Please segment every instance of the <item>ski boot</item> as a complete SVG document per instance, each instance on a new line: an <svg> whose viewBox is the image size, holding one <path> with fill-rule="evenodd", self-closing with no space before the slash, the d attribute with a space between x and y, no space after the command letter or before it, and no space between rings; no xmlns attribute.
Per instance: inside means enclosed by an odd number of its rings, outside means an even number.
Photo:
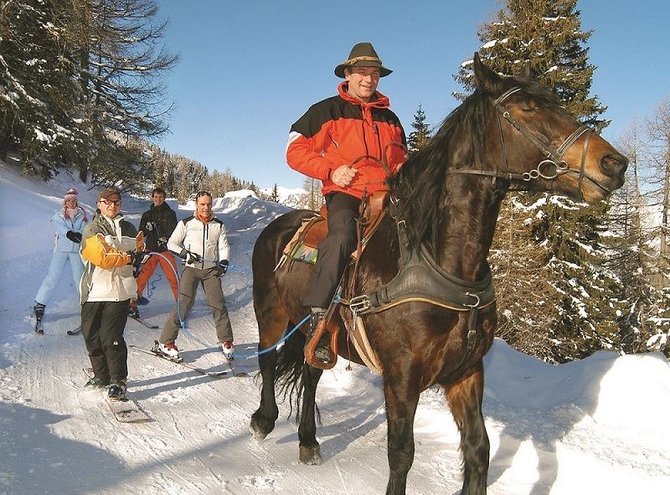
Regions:
<svg viewBox="0 0 670 495"><path fill-rule="evenodd" d="M126 400L126 384L124 380L119 380L114 382L109 385L108 392L108 398L115 401L122 400Z"/></svg>

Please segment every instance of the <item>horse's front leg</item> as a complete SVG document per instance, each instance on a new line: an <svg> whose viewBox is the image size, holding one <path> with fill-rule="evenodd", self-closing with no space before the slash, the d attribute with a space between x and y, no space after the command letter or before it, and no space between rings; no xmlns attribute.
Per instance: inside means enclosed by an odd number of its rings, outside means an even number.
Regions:
<svg viewBox="0 0 670 495"><path fill-rule="evenodd" d="M406 491L406 485L407 475L412 465L415 451L413 428L415 414L420 394L417 385L418 379L412 381L411 373L405 370L405 372L393 374L384 374L384 388L388 429L387 452L390 471L386 495L404 495Z"/></svg>
<svg viewBox="0 0 670 495"><path fill-rule="evenodd" d="M316 408L315 399L317 386L323 371L305 364L303 368L303 383L304 387L303 391L302 410L298 432L300 449L299 453L301 462L310 465L317 465L321 463L320 446L316 439L316 423L315 418Z"/></svg>
<svg viewBox="0 0 670 495"><path fill-rule="evenodd" d="M452 414L461 434L460 449L463 457L464 473L464 480L461 495L485 495L487 488L487 478L489 462L489 439L485 427L482 409L484 378L483 366L480 360L475 372L455 384L444 388Z"/></svg>
<svg viewBox="0 0 670 495"><path fill-rule="evenodd" d="M255 439L260 440L264 439L274 428L279 412L275 396L275 377L278 355L276 349L269 352L260 354L258 358L262 382L261 399L260 406L253 414L251 418L250 429Z"/></svg>

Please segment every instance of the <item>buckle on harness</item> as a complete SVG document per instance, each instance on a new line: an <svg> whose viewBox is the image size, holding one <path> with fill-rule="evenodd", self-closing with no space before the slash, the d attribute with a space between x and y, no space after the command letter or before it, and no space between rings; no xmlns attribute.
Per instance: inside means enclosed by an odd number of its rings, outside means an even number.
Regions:
<svg viewBox="0 0 670 495"><path fill-rule="evenodd" d="M371 306L369 297L366 295L359 295L361 296L356 296L350 299L349 305L352 312L357 313L361 313L369 310Z"/></svg>
<svg viewBox="0 0 670 495"><path fill-rule="evenodd" d="M474 308L478 308L481 302L481 300L479 296L468 291L466 291L465 295L471 297L475 298L475 300L474 304L464 304L464 306L474 309Z"/></svg>

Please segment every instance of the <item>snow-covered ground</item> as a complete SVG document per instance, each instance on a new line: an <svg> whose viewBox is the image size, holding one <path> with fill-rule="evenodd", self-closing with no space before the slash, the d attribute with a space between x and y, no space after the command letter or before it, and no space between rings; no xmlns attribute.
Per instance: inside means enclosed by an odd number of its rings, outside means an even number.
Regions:
<svg viewBox="0 0 670 495"><path fill-rule="evenodd" d="M46 312L44 336L34 335L30 316L33 300L49 262L53 235L49 220L68 186L78 187L81 201L92 210L97 195L63 174L49 184L26 179L0 163L0 432L0 494L286 494L295 495L384 494L387 476L385 415L380 379L361 366L340 361L335 369L324 374L318 393L323 425L317 429L324 461L321 466L303 466L298 461L297 427L284 404L275 430L262 442L253 441L248 428L249 419L259 402L258 383L251 378L209 379L177 365L131 350L129 354L129 392L154 421L144 424L121 424L112 417L100 392L83 391L83 368L89 364L82 338L65 335L78 323L78 304L70 274L66 272ZM489 495L662 494L670 493L670 366L661 354L625 356L601 352L585 360L560 366L550 366L513 350L498 340L486 359L487 377L484 408L491 445ZM228 226L232 247L232 270L222 279L236 337L239 367L257 368L254 352L258 341L252 304L250 259L254 241L264 226L287 208L240 194L218 201L216 213ZM408 483L408 494L460 493L461 480L457 430L440 392L432 388L423 393L415 422L416 454ZM179 343L186 359L208 367L221 366L211 318L201 293ZM158 269L150 285L150 304L139 308L147 320L161 326L173 304L168 284ZM129 320L125 335L129 343L148 348L160 333ZM136 224L149 202L126 199L121 210ZM191 212L180 208L180 218Z"/></svg>

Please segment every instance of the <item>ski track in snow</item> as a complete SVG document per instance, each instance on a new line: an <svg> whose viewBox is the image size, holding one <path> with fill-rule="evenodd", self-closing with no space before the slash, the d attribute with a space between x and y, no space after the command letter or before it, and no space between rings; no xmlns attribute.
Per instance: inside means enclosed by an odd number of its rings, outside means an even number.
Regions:
<svg viewBox="0 0 670 495"><path fill-rule="evenodd" d="M49 261L52 233L46 222L60 201L60 190L70 185L64 176L50 185L22 179L0 163L0 211L7 212L9 204L24 204L23 223L3 212L0 218L0 260L6 269L0 288L0 317L3 328L0 361L0 495L47 494L283 494L298 495L383 494L388 474L385 414L381 378L354 364L349 371L343 358L332 371L324 373L316 396L323 420L317 431L324 464L304 467L298 460L297 426L287 404L282 402L275 430L262 442L252 439L248 420L259 404L259 383L252 377L209 378L178 365L129 349L129 394L154 421L142 424L117 423L99 390L85 390L83 368L89 366L82 337L64 334L79 323L78 306L67 267L44 319L45 335L32 333L31 304ZM577 493L665 494L670 484L670 439L665 426L670 413L670 371L658 358L647 360L603 354L573 367L549 367L521 355L497 341L488 360L484 408L491 445L489 495L571 495ZM259 231L286 208L249 198L225 199L217 213L229 229L233 254L231 271L222 278L238 352L233 368L257 371L257 333L251 296L251 251ZM461 493L460 437L440 389L434 386L422 394L415 421L416 453L408 481L409 494ZM201 290L178 344L186 359L205 369L224 369L227 364L216 347L215 329ZM160 268L151 281L150 305L139 307L144 320L161 326L175 303ZM126 329L126 341L148 349L160 333L129 320ZM129 200L123 202L127 217L136 224L148 202ZM83 190L80 196L90 210L96 193ZM616 375L615 384L604 379ZM180 219L190 212L179 210ZM608 400L607 410L598 406Z"/></svg>

